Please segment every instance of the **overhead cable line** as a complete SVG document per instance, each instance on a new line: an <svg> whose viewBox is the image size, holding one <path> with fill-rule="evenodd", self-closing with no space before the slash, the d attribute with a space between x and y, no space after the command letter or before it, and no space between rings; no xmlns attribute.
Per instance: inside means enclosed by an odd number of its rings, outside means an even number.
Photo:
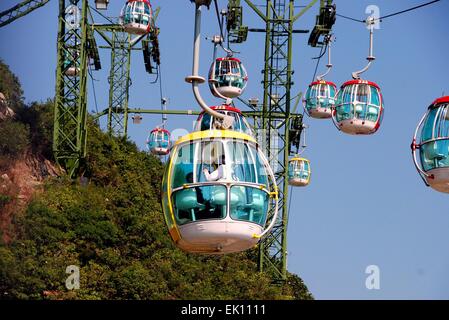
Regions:
<svg viewBox="0 0 449 320"><path fill-rule="evenodd" d="M312 82L316 80L315 79L317 72L320 62L321 58L324 56L325 50L323 53L323 47L321 47L320 53L318 57L314 58L311 59L317 59L317 62L315 68L314 74L312 80ZM326 47L327 49L327 44Z"/></svg>
<svg viewBox="0 0 449 320"><path fill-rule="evenodd" d="M417 9L430 5L437 2L442 1L440 0L435 0L421 5L401 11L391 14L381 17L378 19L383 19L387 18L404 13Z"/></svg>
<svg viewBox="0 0 449 320"><path fill-rule="evenodd" d="M112 24L116 24L116 22L112 21L111 18L110 18L106 16L94 7L93 7L89 5L89 8L94 11L105 19L109 21Z"/></svg>
<svg viewBox="0 0 449 320"><path fill-rule="evenodd" d="M337 13L336 16L344 18L350 20L362 23L365 23L365 20L361 20L353 18L343 15Z"/></svg>
<svg viewBox="0 0 449 320"><path fill-rule="evenodd" d="M229 55L231 56L235 53L237 54L241 52L235 51L230 47L229 39L227 39L227 47L226 49L223 45L223 41L225 41L226 37L225 38L225 33L223 30L223 25L224 23L223 18L220 18L220 13L219 9L218 2L219 1L215 0L214 1L215 10L219 26L220 30L221 41L220 45L223 50Z"/></svg>
<svg viewBox="0 0 449 320"><path fill-rule="evenodd" d="M223 24L220 18L220 14L217 0L214 0L215 9L218 22L220 30L220 34L222 39L223 42L224 40Z"/></svg>
<svg viewBox="0 0 449 320"><path fill-rule="evenodd" d="M442 0L436 0L426 3L407 9L390 14L374 19L376 20L380 20L380 21L387 18L402 14L408 12L427 6L435 3L440 1ZM336 14L337 16L350 20L357 22L364 23L366 23L366 19L364 20L362 20L354 18L339 14Z"/></svg>
<svg viewBox="0 0 449 320"><path fill-rule="evenodd" d="M163 90L162 73L160 65L158 66L159 82L160 99L161 109L162 111L166 111L166 107L167 101L163 94ZM167 114L163 113L162 114L162 126L165 130L165 126L167 121Z"/></svg>

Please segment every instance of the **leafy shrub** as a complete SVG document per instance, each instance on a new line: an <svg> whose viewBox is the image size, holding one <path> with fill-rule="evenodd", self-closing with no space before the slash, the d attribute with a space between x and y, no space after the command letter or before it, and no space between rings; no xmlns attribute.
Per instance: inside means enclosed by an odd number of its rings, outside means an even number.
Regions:
<svg viewBox="0 0 449 320"><path fill-rule="evenodd" d="M13 157L16 156L25 150L25 149L29 144L29 128L24 124L10 119L1 122L0 129L0 155Z"/></svg>
<svg viewBox="0 0 449 320"><path fill-rule="evenodd" d="M88 145L89 153L85 165L84 175L90 182L83 186L77 181L62 178L47 180L42 193L38 194L22 216L16 216L15 227L20 231L11 244L0 244L0 298L29 299L310 299L311 295L299 277L290 277L288 282L283 285L273 285L269 274L257 272L256 250L221 257L187 254L174 246L167 232L160 205L160 187L163 164L156 158L139 150L135 144L122 139L111 138L90 121ZM65 268L69 265L80 266L80 290L68 291L65 287Z"/></svg>
<svg viewBox="0 0 449 320"><path fill-rule="evenodd" d="M4 64L0 58L0 92L4 94L8 101L11 108L16 112L20 111L21 108L23 108L23 92L20 83L18 79L9 69L8 65Z"/></svg>
<svg viewBox="0 0 449 320"><path fill-rule="evenodd" d="M5 205L11 201L11 197L7 195L1 194L0 195L0 209L2 209Z"/></svg>

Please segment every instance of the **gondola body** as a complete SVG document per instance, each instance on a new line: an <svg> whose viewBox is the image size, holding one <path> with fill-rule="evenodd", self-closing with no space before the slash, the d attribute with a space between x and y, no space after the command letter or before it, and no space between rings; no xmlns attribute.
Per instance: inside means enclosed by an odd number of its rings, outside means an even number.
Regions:
<svg viewBox="0 0 449 320"><path fill-rule="evenodd" d="M277 212L277 188L273 174L267 160L253 137L239 132L228 130L195 131L181 138L174 144L162 183L163 192L162 196L163 210L169 232L175 244L184 251L195 253L221 254L244 251L257 245L262 234L268 231L269 212ZM222 175L216 180L209 180L205 172L214 170L214 166L221 166Z"/></svg>
<svg viewBox="0 0 449 320"><path fill-rule="evenodd" d="M231 57L216 58L209 71L209 84L211 92L214 96L222 98L235 98L241 95L246 87L248 76L245 67L239 59Z"/></svg>
<svg viewBox="0 0 449 320"><path fill-rule="evenodd" d="M449 193L449 96L445 96L437 99L430 105L427 112L420 122L415 132L415 136L412 144L412 148L416 167L427 184L435 190L444 193ZM415 159L419 156L419 162ZM419 152L419 155L415 154Z"/></svg>
<svg viewBox="0 0 449 320"><path fill-rule="evenodd" d="M368 135L377 132L382 122L384 110L384 103L380 88L376 83L370 81L357 79L345 82L341 87L337 95L337 100L335 108L333 112L333 120L339 130L348 134L355 135Z"/></svg>
<svg viewBox="0 0 449 320"><path fill-rule="evenodd" d="M304 101L306 111L312 118L321 119L327 119L332 117L332 111L335 106L336 100L336 96L337 88L335 84L329 81L321 80L310 83L308 88L306 94Z"/></svg>
<svg viewBox="0 0 449 320"><path fill-rule="evenodd" d="M304 187L310 185L311 173L310 161L304 158L296 157L289 160L288 179L289 185L297 187Z"/></svg>
<svg viewBox="0 0 449 320"><path fill-rule="evenodd" d="M170 150L170 132L167 130L161 128L157 128L151 131L147 141L147 145L150 152L155 155L161 156L169 154Z"/></svg>
<svg viewBox="0 0 449 320"><path fill-rule="evenodd" d="M151 4L149 0L128 0L122 10L120 18L120 21L125 31L130 34L138 35L142 35L147 34L151 32L153 28L153 13Z"/></svg>

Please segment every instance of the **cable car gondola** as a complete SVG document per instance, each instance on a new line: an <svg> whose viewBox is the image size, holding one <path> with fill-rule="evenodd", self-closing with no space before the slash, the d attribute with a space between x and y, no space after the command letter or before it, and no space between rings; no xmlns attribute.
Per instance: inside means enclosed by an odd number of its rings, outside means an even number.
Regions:
<svg viewBox="0 0 449 320"><path fill-rule="evenodd" d="M138 35L143 35L148 33L152 31L153 25L153 16L152 7L149 0L128 0L122 10L120 17L120 21L124 28L127 33Z"/></svg>
<svg viewBox="0 0 449 320"><path fill-rule="evenodd" d="M231 99L240 96L243 92L246 86L248 78L246 70L239 59L232 57L224 57L222 58L216 58L211 66L209 74L209 83L210 89L213 95L220 98L227 98Z"/></svg>
<svg viewBox="0 0 449 320"><path fill-rule="evenodd" d="M375 58L373 55L373 37L374 27L376 20L373 16L367 19L367 24L370 30L370 37L369 56L367 57L368 63L363 69L352 73L353 80L344 83L337 94L337 99L336 106L332 114L333 120L339 130L349 134L358 135L365 135L374 134L379 128L383 119L384 103L380 88L376 83L361 79L359 75L368 70Z"/></svg>
<svg viewBox="0 0 449 320"><path fill-rule="evenodd" d="M77 68L77 63L79 55L77 51L73 49L68 49L68 51L66 51L64 63L63 62L64 68L64 74L69 77L73 77L78 76L80 72L80 68L78 66Z"/></svg>
<svg viewBox="0 0 449 320"><path fill-rule="evenodd" d="M253 133L251 128L245 117L242 114L240 110L232 106L228 105L222 105L220 106L215 106L211 107L211 109L225 115L230 116L234 119L233 123L229 130L232 130L240 132L253 136ZM220 121L209 114L203 111L199 116L196 122L195 131L200 131L217 129L219 127L216 122Z"/></svg>
<svg viewBox="0 0 449 320"><path fill-rule="evenodd" d="M163 211L170 235L177 246L187 252L215 254L222 254L246 250L255 246L259 241L273 226L277 216L277 203L278 195L276 181L267 160L253 137L236 131L228 130L209 130L193 132L179 139L174 145L163 179ZM273 216L267 216L272 211Z"/></svg>
<svg viewBox="0 0 449 320"><path fill-rule="evenodd" d="M413 157L416 168L427 185L440 192L449 193L449 96L445 96L435 100L430 106L425 114L416 128L412 146ZM419 149L420 164L418 163L416 154Z"/></svg>
<svg viewBox="0 0 449 320"><path fill-rule="evenodd" d="M332 111L335 106L335 98L337 90L336 86L333 82L322 80L318 80L311 83L308 88L306 94L305 101L305 108L309 116L319 119L324 119L332 117Z"/></svg>
<svg viewBox="0 0 449 320"><path fill-rule="evenodd" d="M324 74L317 76L316 80L311 83L307 89L304 101L304 106L307 113L310 117L320 119L327 119L332 117L332 111L335 106L337 89L336 85L332 82L324 80L324 78L330 71L333 66L331 62L331 49L332 35L327 35L325 38L326 49L328 54L328 59L327 70Z"/></svg>
<svg viewBox="0 0 449 320"><path fill-rule="evenodd" d="M170 150L170 132L164 129L160 128L156 128L151 131L147 141L147 145L150 152L155 155L160 155L160 156L169 154Z"/></svg>
<svg viewBox="0 0 449 320"><path fill-rule="evenodd" d="M311 169L309 160L304 158L296 157L290 160L289 163L288 175L289 179L289 185L294 186L303 187L309 185L311 176Z"/></svg>
<svg viewBox="0 0 449 320"><path fill-rule="evenodd" d="M373 82L359 79L345 82L341 87L338 93L336 106L333 112L333 119L339 129L346 133L355 135L358 134L366 135L375 133L379 128L382 121L384 108L383 105L383 98L379 86Z"/></svg>

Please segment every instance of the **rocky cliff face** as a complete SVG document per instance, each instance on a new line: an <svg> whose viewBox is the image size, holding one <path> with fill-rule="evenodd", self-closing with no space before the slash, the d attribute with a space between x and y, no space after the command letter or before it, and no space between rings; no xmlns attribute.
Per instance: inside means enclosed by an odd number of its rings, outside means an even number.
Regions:
<svg viewBox="0 0 449 320"><path fill-rule="evenodd" d="M5 119L14 117L15 115L14 111L9 107L6 99L4 95L0 91L0 121L5 120Z"/></svg>
<svg viewBox="0 0 449 320"><path fill-rule="evenodd" d="M62 172L60 168L52 163L41 155L33 154L30 150L26 150L23 154L15 159L12 159L8 167L0 171L0 194L8 200L0 209L0 231L5 242L11 241L11 232L10 227L14 214L18 214L26 207L33 197L35 192L40 192L43 181L47 178L59 176Z"/></svg>

